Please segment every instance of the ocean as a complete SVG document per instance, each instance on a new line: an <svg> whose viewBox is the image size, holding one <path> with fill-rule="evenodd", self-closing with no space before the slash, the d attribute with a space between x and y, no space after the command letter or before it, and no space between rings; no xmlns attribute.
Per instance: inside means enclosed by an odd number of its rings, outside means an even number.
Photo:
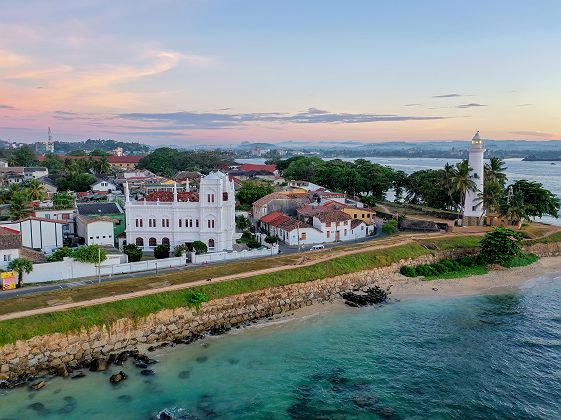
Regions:
<svg viewBox="0 0 561 420"><path fill-rule="evenodd" d="M152 366L155 376L142 376L130 362L122 367L113 366L106 372L89 374L82 379L54 378L40 392L22 388L0 392L0 418L131 419L155 418L164 410L176 418L259 419L362 419L389 418L398 419L503 418L548 419L561 418L561 283L559 278L535 279L516 293L470 297L423 298L366 308L344 308L254 325L194 343L149 353L160 362ZM122 368L130 378L116 386L109 383L109 376Z"/></svg>
<svg viewBox="0 0 561 420"><path fill-rule="evenodd" d="M561 198L561 162L539 162L523 161L519 158L505 159L505 163L507 167L505 172L508 178L509 183L522 179L538 182L557 196ZM454 164L460 161L459 159L439 158L390 158L362 157L364 159L399 170L409 173L424 169L442 169L446 163ZM561 225L561 220L547 216L540 220L546 223ZM241 163L264 163L265 159L236 159ZM393 195L391 191L387 194L387 199L393 200ZM355 160L355 158L342 158L342 160L351 161Z"/></svg>

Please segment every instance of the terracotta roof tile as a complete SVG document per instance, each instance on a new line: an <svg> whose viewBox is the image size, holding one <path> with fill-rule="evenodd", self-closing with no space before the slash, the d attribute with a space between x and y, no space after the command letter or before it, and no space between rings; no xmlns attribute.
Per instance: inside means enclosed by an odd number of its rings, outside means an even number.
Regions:
<svg viewBox="0 0 561 420"><path fill-rule="evenodd" d="M173 191L156 191L148 194L144 197L147 201L156 202L154 201L167 202L173 202ZM198 202L199 198L198 193L188 192L178 192L178 202Z"/></svg>
<svg viewBox="0 0 561 420"><path fill-rule="evenodd" d="M334 211L320 213L315 216L316 217L323 223L337 222L349 220L352 218L349 215L339 210L332 210Z"/></svg>

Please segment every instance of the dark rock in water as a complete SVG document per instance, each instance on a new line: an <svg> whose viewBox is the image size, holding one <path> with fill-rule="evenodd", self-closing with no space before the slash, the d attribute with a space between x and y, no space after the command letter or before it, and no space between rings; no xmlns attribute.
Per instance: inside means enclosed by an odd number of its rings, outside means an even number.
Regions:
<svg viewBox="0 0 561 420"><path fill-rule="evenodd" d="M208 359L208 357L206 356L200 356L196 358L196 361L199 363L203 363L207 361Z"/></svg>
<svg viewBox="0 0 561 420"><path fill-rule="evenodd" d="M108 363L106 359L102 358L97 358L93 360L92 361L90 365L89 370L93 372L98 372L107 370L108 366Z"/></svg>
<svg viewBox="0 0 561 420"><path fill-rule="evenodd" d="M201 346L205 348L208 348L210 346L207 342L203 342L202 344L201 342Z"/></svg>
<svg viewBox="0 0 561 420"><path fill-rule="evenodd" d="M115 364L120 365L121 365L128 360L129 354L129 352L128 351L124 351L120 353L119 354L116 358Z"/></svg>
<svg viewBox="0 0 561 420"><path fill-rule="evenodd" d="M182 379L186 379L190 377L190 371L182 371L178 374L178 378Z"/></svg>
<svg viewBox="0 0 561 420"><path fill-rule="evenodd" d="M218 415L214 410L211 405L212 399L210 396L205 394L205 395L201 396L197 404L197 411L200 412L203 418L214 418L218 417Z"/></svg>
<svg viewBox="0 0 561 420"><path fill-rule="evenodd" d="M47 383L46 381L41 381L31 385L31 388L35 390L39 390L43 388L44 388Z"/></svg>
<svg viewBox="0 0 561 420"><path fill-rule="evenodd" d="M172 416L165 411L162 411L157 417L157 419L162 420L172 420L173 418Z"/></svg>
<svg viewBox="0 0 561 420"><path fill-rule="evenodd" d="M377 403L378 402L378 398L374 396L364 395L362 396L357 396L353 398L353 401L355 405L361 408L365 408L372 409Z"/></svg>
<svg viewBox="0 0 561 420"><path fill-rule="evenodd" d="M148 361L146 362L149 366L150 365L158 363L158 361L154 359L148 359Z"/></svg>
<svg viewBox="0 0 561 420"><path fill-rule="evenodd" d="M37 402L29 405L28 408L34 411L38 414L42 416L46 416L50 414L50 411L43 403Z"/></svg>
<svg viewBox="0 0 561 420"><path fill-rule="evenodd" d="M117 398L119 401L130 402L133 400L133 397L129 395L121 395Z"/></svg>
<svg viewBox="0 0 561 420"><path fill-rule="evenodd" d="M137 354L132 357L137 361L140 361L146 363L148 363L148 359L149 361L150 359L147 355L138 353L140 354Z"/></svg>
<svg viewBox="0 0 561 420"><path fill-rule="evenodd" d="M114 364L117 360L117 354L113 353L111 354L110 354L108 359L107 362L109 364Z"/></svg>
<svg viewBox="0 0 561 420"><path fill-rule="evenodd" d="M82 378L86 376L83 372L80 371L78 372L71 377L71 379L77 379Z"/></svg>
<svg viewBox="0 0 561 420"><path fill-rule="evenodd" d="M147 351L149 352L153 352L157 349L153 346L149 346L151 347L148 347Z"/></svg>
<svg viewBox="0 0 561 420"><path fill-rule="evenodd" d="M239 361L238 359L234 359L232 358L228 360L229 364L232 365L236 365L240 362Z"/></svg>
<svg viewBox="0 0 561 420"><path fill-rule="evenodd" d="M67 404L58 410L57 411L58 414L68 414L72 412L75 408L75 405L73 404Z"/></svg>
<svg viewBox="0 0 561 420"><path fill-rule="evenodd" d="M393 408L389 407L384 407L376 411L376 413L381 417L384 418L390 418L394 416L395 415L395 411Z"/></svg>
<svg viewBox="0 0 561 420"><path fill-rule="evenodd" d="M135 362L135 367L142 369L146 369L148 365L145 363L140 361L136 361L138 362Z"/></svg>
<svg viewBox="0 0 561 420"><path fill-rule="evenodd" d="M114 384L118 383L127 379L127 375L122 371L118 372L120 373L115 374L110 377L110 383Z"/></svg>
<svg viewBox="0 0 561 420"><path fill-rule="evenodd" d="M66 396L62 399L66 402L70 404L74 404L74 406L77 402L75 398L71 396Z"/></svg>
<svg viewBox="0 0 561 420"><path fill-rule="evenodd" d="M366 289L362 292L349 291L341 293L341 295L347 305L355 307L358 307L384 303L389 297L389 292L376 285Z"/></svg>
<svg viewBox="0 0 561 420"><path fill-rule="evenodd" d="M62 390L59 388L54 391L53 392L54 396L55 395L59 394Z"/></svg>
<svg viewBox="0 0 561 420"><path fill-rule="evenodd" d="M145 369L140 372L142 376L148 376L155 375L155 372L153 370L149 369Z"/></svg>
<svg viewBox="0 0 561 420"><path fill-rule="evenodd" d="M221 335L231 330L231 327L221 326L220 326L213 329L208 333L211 335Z"/></svg>

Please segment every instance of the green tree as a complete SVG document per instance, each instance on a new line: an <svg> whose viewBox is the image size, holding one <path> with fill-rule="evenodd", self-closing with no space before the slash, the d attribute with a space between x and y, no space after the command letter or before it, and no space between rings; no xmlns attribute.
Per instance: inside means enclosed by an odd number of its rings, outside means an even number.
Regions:
<svg viewBox="0 0 561 420"><path fill-rule="evenodd" d="M25 191L18 191L12 195L8 212L12 221L20 220L25 218L29 216L31 212L30 202L28 196Z"/></svg>
<svg viewBox="0 0 561 420"><path fill-rule="evenodd" d="M381 229L383 234L390 235L396 233L398 230L397 226L398 224L396 220L392 219L383 224Z"/></svg>
<svg viewBox="0 0 561 420"><path fill-rule="evenodd" d="M206 244L204 242L200 241L194 241L192 245L193 249L197 255L202 254L204 254L208 252L208 248Z"/></svg>
<svg viewBox="0 0 561 420"><path fill-rule="evenodd" d="M481 242L480 258L485 262L490 264L495 263L503 265L509 263L515 257L521 254L521 249L520 243L523 238L522 234L511 229L500 227L496 227L493 231L486 233Z"/></svg>
<svg viewBox="0 0 561 420"><path fill-rule="evenodd" d="M34 162L35 156L33 149L29 146L26 145L19 148L14 152L14 156L15 162L18 166L32 166L33 162Z"/></svg>
<svg viewBox="0 0 561 420"><path fill-rule="evenodd" d="M27 194L29 199L32 201L41 201L46 199L47 195L46 190L43 184L37 179L32 179L24 183L24 190Z"/></svg>
<svg viewBox="0 0 561 420"><path fill-rule="evenodd" d="M272 193L274 190L272 186L256 182L246 181L242 185L236 196L242 206L251 206L254 202L263 197L267 195Z"/></svg>
<svg viewBox="0 0 561 420"><path fill-rule="evenodd" d="M247 229L251 226L251 224L250 220L246 217L242 215L239 215L235 217L236 228L240 231L243 231Z"/></svg>
<svg viewBox="0 0 561 420"><path fill-rule="evenodd" d="M560 200L550 191L544 188L541 183L524 180L518 180L509 187L512 189L513 195L520 194L521 199L524 203L525 211L528 217L542 217L546 215L556 218L558 218L560 207Z"/></svg>
<svg viewBox="0 0 561 420"><path fill-rule="evenodd" d="M175 247L173 253L175 257L179 257L185 252L189 252L192 248L189 246L185 244L180 244Z"/></svg>
<svg viewBox="0 0 561 420"><path fill-rule="evenodd" d="M53 154L50 153L45 155L45 158L43 162L43 165L47 168L50 175L57 175L62 172L63 168L63 161L57 156Z"/></svg>
<svg viewBox="0 0 561 420"><path fill-rule="evenodd" d="M106 250L95 244L80 247L73 251L72 256L75 260L80 262L94 264L98 264L106 260L107 256Z"/></svg>
<svg viewBox="0 0 561 420"><path fill-rule="evenodd" d="M33 263L31 260L24 258L17 258L9 262L8 266L8 270L18 272L18 288L23 288L23 274L25 273L29 274L33 269Z"/></svg>
<svg viewBox="0 0 561 420"><path fill-rule="evenodd" d="M497 184L504 188L505 183L507 178L505 173L506 167L505 163L502 159L495 157L491 157L489 163L486 163L484 167L484 178L485 184Z"/></svg>
<svg viewBox="0 0 561 420"><path fill-rule="evenodd" d="M157 259L162 259L169 258L170 252L170 246L167 244L160 244L155 247L153 253L154 251L154 257Z"/></svg>
<svg viewBox="0 0 561 420"><path fill-rule="evenodd" d="M84 192L90 190L91 185L96 182L96 177L88 173L74 173L57 179L56 184L58 189L62 191L67 191Z"/></svg>
<svg viewBox="0 0 561 420"><path fill-rule="evenodd" d="M519 191L512 196L510 200L506 206L506 211L504 211L504 214L512 225L516 225L521 228L523 221L528 218L527 210L527 206L524 201L524 195Z"/></svg>
<svg viewBox="0 0 561 420"><path fill-rule="evenodd" d="M453 189L459 194L459 198L458 209L464 210L463 206L464 206L465 197L468 192L473 192L477 191L476 183L472 178L470 174L471 169L467 160L463 160L462 162L457 163L454 174L452 180Z"/></svg>
<svg viewBox="0 0 561 420"><path fill-rule="evenodd" d="M67 192L59 192L54 194L53 199L53 205L55 209L70 209L74 207L74 198L72 194Z"/></svg>
<svg viewBox="0 0 561 420"><path fill-rule="evenodd" d="M265 241L266 243L270 244L274 244L278 243L279 239L277 236L266 236Z"/></svg>
<svg viewBox="0 0 561 420"><path fill-rule="evenodd" d="M128 257L128 261L131 262L137 262L141 260L143 256L143 249L134 244L127 244L123 246L123 251Z"/></svg>
<svg viewBox="0 0 561 420"><path fill-rule="evenodd" d="M59 248L53 252L48 256L47 261L50 262L55 262L62 261L66 257L72 257L73 255L73 251L71 248L67 247L61 247L63 248Z"/></svg>

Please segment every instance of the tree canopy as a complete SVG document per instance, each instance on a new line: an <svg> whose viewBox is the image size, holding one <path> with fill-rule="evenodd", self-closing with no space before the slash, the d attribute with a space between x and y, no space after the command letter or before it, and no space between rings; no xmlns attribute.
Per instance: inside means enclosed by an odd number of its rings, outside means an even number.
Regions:
<svg viewBox="0 0 561 420"><path fill-rule="evenodd" d="M271 185L250 181L245 181L242 185L239 191L237 192L236 197L239 201L241 206L251 206L253 202L275 191Z"/></svg>
<svg viewBox="0 0 561 420"><path fill-rule="evenodd" d="M181 151L172 148L164 147L155 150L151 153L141 159L138 165L139 168L146 169L157 174L168 177L172 176L179 171L199 171L206 174L213 170L215 170L230 166L235 163L231 154L221 151Z"/></svg>

